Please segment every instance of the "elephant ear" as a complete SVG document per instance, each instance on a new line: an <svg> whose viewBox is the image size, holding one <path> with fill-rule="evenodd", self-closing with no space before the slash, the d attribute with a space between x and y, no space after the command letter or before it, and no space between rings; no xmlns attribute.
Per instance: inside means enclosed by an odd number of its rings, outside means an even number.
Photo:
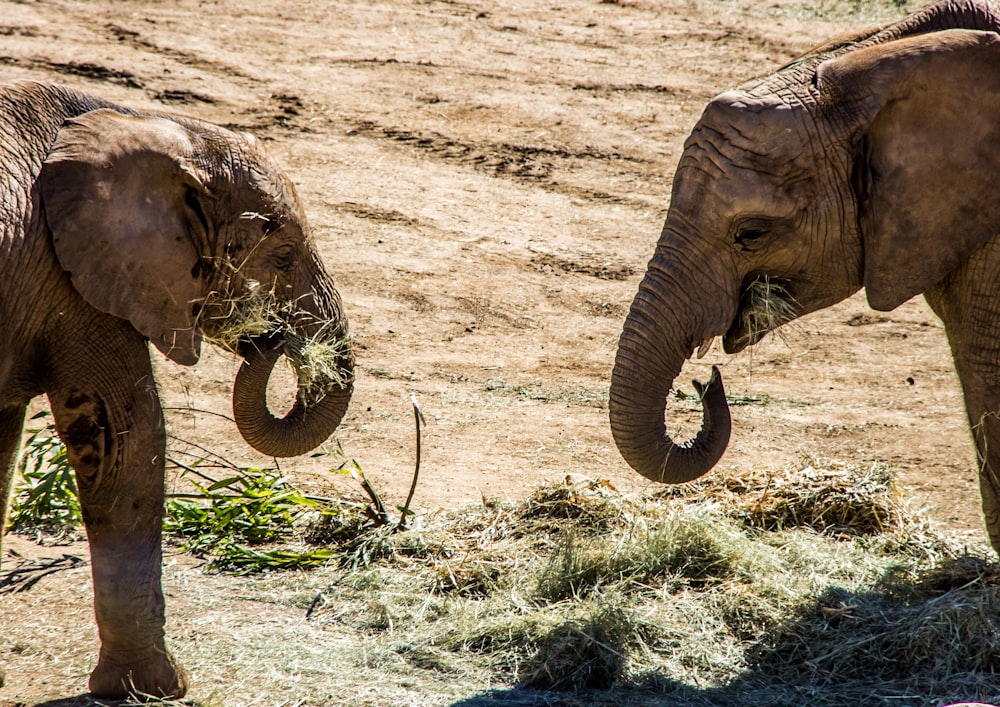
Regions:
<svg viewBox="0 0 1000 707"><path fill-rule="evenodd" d="M950 29L863 48L820 64L815 82L828 113L844 117L854 129L855 166L852 182L858 202L858 218L864 249L864 282L871 307L889 311L942 280L980 246L1000 232L1000 93L1000 37L994 33Z"/></svg>
<svg viewBox="0 0 1000 707"><path fill-rule="evenodd" d="M198 307L204 296L200 275L201 259L195 244L204 243L210 226L202 206L208 194L189 158L194 152L189 134L178 123L162 118L130 117L105 108L84 114L64 124L42 167L39 183L44 209L58 259L77 290L92 307L127 320L172 360L189 366L199 359L201 337L195 326Z"/></svg>

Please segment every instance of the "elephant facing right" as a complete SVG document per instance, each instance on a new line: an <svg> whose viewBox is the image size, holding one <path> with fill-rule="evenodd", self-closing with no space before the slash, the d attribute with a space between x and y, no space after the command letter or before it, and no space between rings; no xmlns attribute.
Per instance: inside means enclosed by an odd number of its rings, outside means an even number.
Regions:
<svg viewBox="0 0 1000 707"><path fill-rule="evenodd" d="M1000 188L1000 5L982 0L949 1L932 4L896 23L823 45L773 73L713 98L687 140L675 174L667 220L621 333L610 389L610 421L615 441L629 465L657 482L676 483L698 478L717 463L729 442L731 420L719 372L702 387L703 427L693 441L677 445L665 431L665 400L685 360L720 336L727 354L740 351L786 321L840 301L864 287L871 307L888 311L921 293L944 323L962 387L978 458L983 509L992 546L1000 552Z"/></svg>

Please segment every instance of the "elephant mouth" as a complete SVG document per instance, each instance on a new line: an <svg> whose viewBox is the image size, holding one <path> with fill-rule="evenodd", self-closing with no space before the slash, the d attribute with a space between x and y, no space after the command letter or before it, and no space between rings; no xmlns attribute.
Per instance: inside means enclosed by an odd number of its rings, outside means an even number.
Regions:
<svg viewBox="0 0 1000 707"><path fill-rule="evenodd" d="M245 335L239 337L233 349L240 357L245 359L256 353L267 353L284 346L284 336L276 329L272 329L261 334Z"/></svg>
<svg viewBox="0 0 1000 707"><path fill-rule="evenodd" d="M766 334L798 316L800 308L791 291L790 282L783 278L764 275L757 275L746 278L742 286L736 315L730 327L723 337L723 347L726 353L736 353L760 341Z"/></svg>

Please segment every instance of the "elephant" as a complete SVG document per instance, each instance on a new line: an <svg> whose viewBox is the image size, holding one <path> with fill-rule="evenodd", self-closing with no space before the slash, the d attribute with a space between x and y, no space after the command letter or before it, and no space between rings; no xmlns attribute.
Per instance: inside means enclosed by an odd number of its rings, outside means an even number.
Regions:
<svg viewBox="0 0 1000 707"><path fill-rule="evenodd" d="M354 358L341 298L319 256L293 185L254 137L181 115L131 109L63 86L22 80L0 86L0 169L2 198L0 221L0 425L0 529L4 523L29 400L45 394L76 478L91 558L95 613L100 639L99 659L89 678L89 690L100 697L123 697L132 692L171 699L185 695L187 678L164 644L165 603L161 585L161 531L164 503L165 427L150 357L149 341L171 361L187 366L198 362L204 340L242 356L233 387L233 418L247 443L267 456L295 456L316 448L332 434L345 415L353 388ZM272 370L283 354L298 376L295 402L282 418L270 413L265 395Z"/></svg>
<svg viewBox="0 0 1000 707"><path fill-rule="evenodd" d="M703 405L701 429L688 441L674 441L665 429L666 400L684 363L721 336L724 353L739 352L787 321L836 303L864 288L870 308L887 312L920 293L943 323L962 390L978 461L982 505L990 543L1000 552L1000 194L994 182L1000 175L1000 4L979 0L933 3L894 23L827 42L769 74L718 95L708 103L684 145L675 173L665 222L620 334L610 382L609 420L616 445L629 466L655 482L680 483L702 476L718 462L728 445L732 424L721 377L715 368L706 384L696 384Z"/></svg>

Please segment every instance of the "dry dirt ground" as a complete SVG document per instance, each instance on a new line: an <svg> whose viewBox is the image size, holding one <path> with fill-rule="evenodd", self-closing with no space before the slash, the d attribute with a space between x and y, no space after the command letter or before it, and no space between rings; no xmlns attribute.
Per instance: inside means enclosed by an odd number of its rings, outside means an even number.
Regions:
<svg viewBox="0 0 1000 707"><path fill-rule="evenodd" d="M774 68L827 37L903 14L896 2L704 0L523 0L517 1L347 0L331 3L279 0L0 1L0 79L30 78L62 82L128 104L187 113L258 135L297 182L323 255L342 292L358 347L357 393L337 439L391 505L403 501L415 457L411 392L427 414L420 485L413 505L422 513L491 497L520 497L544 480L575 474L611 479L622 491L639 491L647 484L627 468L614 448L607 422L607 385L620 327L659 234L681 145L705 103L716 93ZM733 407L734 434L722 467L784 469L826 459L862 464L881 461L895 468L904 494L944 525L982 534L971 444L942 326L919 299L886 314L872 312L860 296L795 323L748 352L730 357L716 350L684 370L681 387L720 365L731 393L748 404ZM11 672L0 702L32 702L78 694L96 649L85 568L46 577L32 593L0 595L0 661ZM226 416L236 361L208 350L194 369L157 360L172 435L243 464L270 465L247 449ZM353 491L350 481L326 472L340 460L332 453L282 463L301 486L326 493ZM188 636L182 585L200 580L175 557L167 575L172 638ZM196 665L195 697L232 687L229 676ZM669 409L682 434L698 421L697 407L672 399ZM61 599L41 593L47 584L75 594ZM35 552L24 539L11 540L21 553ZM45 548L42 556L60 557L61 548ZM9 643L17 624L21 643Z"/></svg>

